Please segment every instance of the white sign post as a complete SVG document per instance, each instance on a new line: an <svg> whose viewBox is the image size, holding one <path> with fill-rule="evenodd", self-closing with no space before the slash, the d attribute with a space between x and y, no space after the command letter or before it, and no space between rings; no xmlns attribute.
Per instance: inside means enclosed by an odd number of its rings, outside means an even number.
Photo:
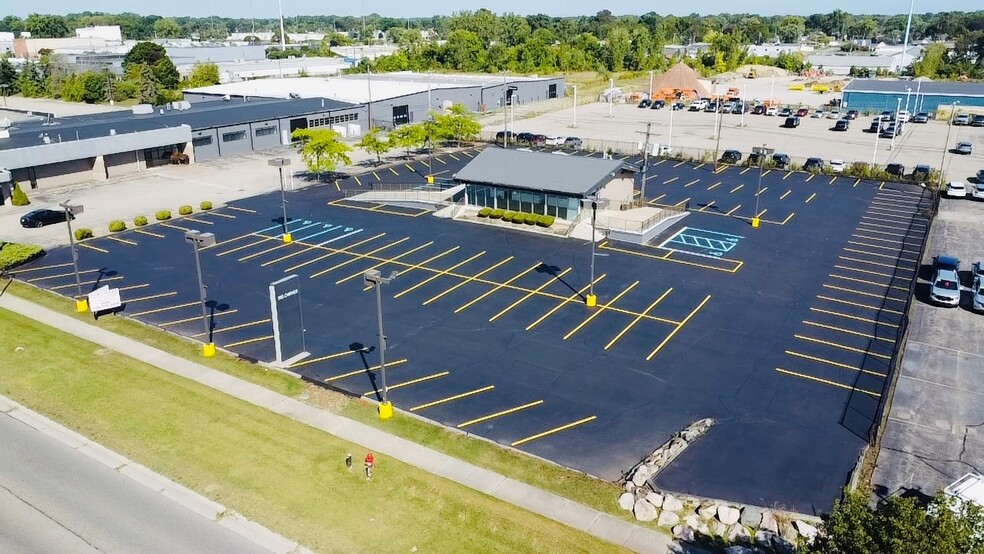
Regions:
<svg viewBox="0 0 984 554"><path fill-rule="evenodd" d="M93 313L117 309L122 305L119 289L115 288L110 288L108 284L88 293L89 310Z"/></svg>

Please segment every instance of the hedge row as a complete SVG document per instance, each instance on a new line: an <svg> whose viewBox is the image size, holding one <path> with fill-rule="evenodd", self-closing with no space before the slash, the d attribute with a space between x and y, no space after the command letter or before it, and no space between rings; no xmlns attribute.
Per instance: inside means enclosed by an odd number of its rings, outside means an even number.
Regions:
<svg viewBox="0 0 984 554"><path fill-rule="evenodd" d="M94 236L92 229L88 228L78 228L74 232L75 239L81 241L90 238Z"/></svg>
<svg viewBox="0 0 984 554"><path fill-rule="evenodd" d="M555 216L519 212L507 211L485 207L479 210L478 216L483 218L498 219L518 224L537 225L541 227L551 227L555 221Z"/></svg>
<svg viewBox="0 0 984 554"><path fill-rule="evenodd" d="M41 246L35 245L0 242L0 271L11 269L43 256L45 252Z"/></svg>

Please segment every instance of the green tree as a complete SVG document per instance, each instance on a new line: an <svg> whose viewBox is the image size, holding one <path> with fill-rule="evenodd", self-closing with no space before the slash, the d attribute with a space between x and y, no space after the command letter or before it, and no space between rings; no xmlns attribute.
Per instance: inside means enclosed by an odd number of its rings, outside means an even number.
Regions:
<svg viewBox="0 0 984 554"><path fill-rule="evenodd" d="M63 100L69 102L82 102L85 96L85 91L84 84L80 76L75 74L70 74L61 82L58 91L58 96Z"/></svg>
<svg viewBox="0 0 984 554"><path fill-rule="evenodd" d="M19 183L15 183L12 193L11 199L11 203L15 206L26 206L30 204L29 198L23 191L20 187Z"/></svg>
<svg viewBox="0 0 984 554"><path fill-rule="evenodd" d="M631 47L631 44L629 32L622 26L611 28L606 38L607 67L613 71L622 71L625 67L625 61Z"/></svg>
<svg viewBox="0 0 984 554"><path fill-rule="evenodd" d="M405 124L397 127L389 133L388 140L394 148L404 148L409 158L411 148L419 144L426 142L428 135L427 131L421 124Z"/></svg>
<svg viewBox="0 0 984 554"><path fill-rule="evenodd" d="M151 42L139 42L125 55L122 64L125 72L129 67L143 64L153 68L163 59L168 57L164 47Z"/></svg>
<svg viewBox="0 0 984 554"><path fill-rule="evenodd" d="M181 27L174 19L168 18L162 18L153 23L154 34L159 38L180 38L185 35Z"/></svg>
<svg viewBox="0 0 984 554"><path fill-rule="evenodd" d="M298 141L296 145L309 171L318 175L319 181L325 172L334 172L340 164L345 165L352 163L347 153L352 149L342 141L338 133L329 129L297 129L292 134L292 139Z"/></svg>
<svg viewBox="0 0 984 554"><path fill-rule="evenodd" d="M451 33L444 47L443 61L446 67L462 71L478 71L480 67L480 53L485 49L477 34L467 30L456 30Z"/></svg>
<svg viewBox="0 0 984 554"><path fill-rule="evenodd" d="M381 156L392 148L388 140L380 139L380 133L381 129L377 127L371 129L363 135L359 142L355 146L370 154L375 155L377 159L377 163L381 163Z"/></svg>
<svg viewBox="0 0 984 554"><path fill-rule="evenodd" d="M24 23L24 30L29 31L33 37L40 38L59 38L68 36L69 30L64 17L55 15L31 13Z"/></svg>
<svg viewBox="0 0 984 554"><path fill-rule="evenodd" d="M175 66L169 57L165 56L153 66L154 73L159 83L166 89L176 89L179 82L180 76Z"/></svg>
<svg viewBox="0 0 984 554"><path fill-rule="evenodd" d="M137 65L138 99L141 103L155 103L158 101L160 85L152 68L145 64Z"/></svg>
<svg viewBox="0 0 984 554"><path fill-rule="evenodd" d="M0 59L0 90L0 94L4 94L8 95L17 93L15 84L17 81L17 72L11 63L5 58Z"/></svg>
<svg viewBox="0 0 984 554"><path fill-rule="evenodd" d="M208 86L215 85L220 83L220 76L217 64L209 62L204 63L196 62L189 77L182 85L189 88Z"/></svg>
<svg viewBox="0 0 984 554"><path fill-rule="evenodd" d="M81 80L83 91L82 101L91 104L97 103L103 101L106 97L106 85L109 75L91 71L87 71L81 75Z"/></svg>
<svg viewBox="0 0 984 554"><path fill-rule="evenodd" d="M935 42L926 46L920 59L913 64L912 68L914 77L923 77L937 78L943 68L946 61L947 51L947 46L942 43Z"/></svg>
<svg viewBox="0 0 984 554"><path fill-rule="evenodd" d="M797 42L802 36L806 34L806 26L804 18L797 16L789 16L781 18L776 28L776 33L781 41L788 43Z"/></svg>
<svg viewBox="0 0 984 554"><path fill-rule="evenodd" d="M455 104L444 114L432 114L433 125L431 129L433 139L450 142L472 141L477 138L481 130L481 124L477 122L473 114L463 104Z"/></svg>

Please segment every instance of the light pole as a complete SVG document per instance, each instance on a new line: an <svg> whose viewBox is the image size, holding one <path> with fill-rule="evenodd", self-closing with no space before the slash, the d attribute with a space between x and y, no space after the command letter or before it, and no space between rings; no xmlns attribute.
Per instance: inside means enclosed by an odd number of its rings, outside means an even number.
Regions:
<svg viewBox="0 0 984 554"><path fill-rule="evenodd" d="M384 420L393 416L392 404L388 400L388 390L386 382L386 366L385 355L387 338L384 333L382 309L381 285L388 284L397 278L398 272L394 271L387 277L383 277L379 270L371 269L364 272L364 281L365 285L375 288L377 312L377 319L379 343L380 359L380 369L382 388L382 401L379 407L380 418Z"/></svg>
<svg viewBox="0 0 984 554"><path fill-rule="evenodd" d="M509 71L504 71L502 84L503 94L502 100L503 116L503 148L508 148L508 129L507 106L507 95L506 76Z"/></svg>
<svg viewBox="0 0 984 554"><path fill-rule="evenodd" d="M743 86L741 102L740 101L741 117L739 126L744 127L745 106L747 99L747 84L744 84Z"/></svg>
<svg viewBox="0 0 984 554"><path fill-rule="evenodd" d="M608 201L595 195L585 196L585 200L590 201L592 210L591 219L592 234L591 239L591 253L590 274L589 291L586 300L587 307L594 307L597 303L597 298L594 292L595 272L595 258L604 254L596 254L596 214L598 207L605 207Z"/></svg>
<svg viewBox="0 0 984 554"><path fill-rule="evenodd" d="M572 122L571 127L576 129L577 125L576 113L577 109L577 85L566 84L566 86L573 89L573 109Z"/></svg>
<svg viewBox="0 0 984 554"><path fill-rule="evenodd" d="M753 152L757 150L760 155L759 161L760 171L755 201L755 211L751 223L753 228L757 228L760 226L759 211L759 203L762 190L762 183L764 164L766 159L774 153L774 149L768 149L765 143L760 149L753 148Z"/></svg>
<svg viewBox="0 0 984 554"><path fill-rule="evenodd" d="M214 356L216 350L215 345L212 339L207 309L207 286L204 284L200 258L200 249L212 246L217 242L213 233L202 233L196 230L185 231L184 237L186 242L192 244L194 252L195 258L203 321L206 342L203 345L203 356L208 357Z"/></svg>
<svg viewBox="0 0 984 554"><path fill-rule="evenodd" d="M275 158L268 161L269 166L277 167L279 171L282 208L283 230L283 241L286 245L292 242L292 236L288 229L287 204L285 194L284 171L284 167L289 166L292 161L288 158Z"/></svg>
<svg viewBox="0 0 984 554"><path fill-rule="evenodd" d="M608 117L611 118L613 117L614 91L614 78L610 78L609 99L609 113Z"/></svg>
<svg viewBox="0 0 984 554"><path fill-rule="evenodd" d="M879 118L879 122L878 127L875 132L875 139L871 166L874 168L876 164L876 157L877 155L879 138L881 133L881 126L880 115Z"/></svg>
<svg viewBox="0 0 984 554"><path fill-rule="evenodd" d="M650 69L649 74L649 100L652 101L653 99L653 91L654 71Z"/></svg>
<svg viewBox="0 0 984 554"><path fill-rule="evenodd" d="M82 313L88 311L88 300L82 294L81 283L78 262L78 252L75 243L71 222L75 215L82 214L85 208L81 205L71 205L69 199L58 205L63 208L68 229L73 266L77 288L76 304L77 312Z"/></svg>
<svg viewBox="0 0 984 554"><path fill-rule="evenodd" d="M951 106L951 112L949 117L947 133L944 145L943 144L942 155L939 173L939 178L938 191L942 191L944 179L945 160L949 143L950 133L952 129L956 106L961 102L957 101L954 101Z"/></svg>
<svg viewBox="0 0 984 554"><path fill-rule="evenodd" d="M909 103L910 99L911 87L906 87L906 110L908 114L909 112Z"/></svg>
<svg viewBox="0 0 984 554"><path fill-rule="evenodd" d="M895 113L895 120L892 129L893 129L892 138L890 149L894 149L895 143L895 139L898 133L898 130L901 124L899 120L899 113L901 106L901 96L897 100L897 109Z"/></svg>
<svg viewBox="0 0 984 554"><path fill-rule="evenodd" d="M668 134L667 151L671 150L672 144L673 117L675 109L673 105L677 102L673 102L670 107L670 117Z"/></svg>

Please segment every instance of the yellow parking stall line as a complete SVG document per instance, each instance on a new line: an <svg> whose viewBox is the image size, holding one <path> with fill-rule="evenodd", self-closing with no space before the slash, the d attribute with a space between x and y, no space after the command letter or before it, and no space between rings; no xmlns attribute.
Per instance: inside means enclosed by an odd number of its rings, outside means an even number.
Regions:
<svg viewBox="0 0 984 554"><path fill-rule="evenodd" d="M138 246L137 243L129 240L120 238L112 235L107 235L106 238L111 240L132 246Z"/></svg>
<svg viewBox="0 0 984 554"><path fill-rule="evenodd" d="M764 193L768 190L768 187L763 187L763 188L756 192L755 195L755 196L759 196Z"/></svg>
<svg viewBox="0 0 984 554"><path fill-rule="evenodd" d="M156 294L132 299L128 299L124 300L124 304L129 304L138 302L147 301L155 299L176 296L177 294L176 290L171 292Z"/></svg>
<svg viewBox="0 0 984 554"><path fill-rule="evenodd" d="M780 224L780 225L784 225L788 223L794 216L796 212L791 212Z"/></svg>
<svg viewBox="0 0 984 554"><path fill-rule="evenodd" d="M437 156L436 155L433 159L437 161L443 165L446 165L446 163L444 160Z"/></svg>
<svg viewBox="0 0 984 554"><path fill-rule="evenodd" d="M891 356L883 354L871 352L867 350L840 344L799 334L794 334L795 338L806 341L852 352L875 357L886 360L890 360Z"/></svg>
<svg viewBox="0 0 984 554"><path fill-rule="evenodd" d="M356 354L358 350L347 350L314 358L307 359L303 361L295 363L289 366L290 369L309 365L320 362L344 357Z"/></svg>
<svg viewBox="0 0 984 554"><path fill-rule="evenodd" d="M653 203L657 202L666 196L667 196L667 193L665 193L651 200L650 202Z"/></svg>
<svg viewBox="0 0 984 554"><path fill-rule="evenodd" d="M707 191L709 191L713 190L719 186L723 183L722 181L718 181L707 188Z"/></svg>
<svg viewBox="0 0 984 554"><path fill-rule="evenodd" d="M256 237L263 236L250 232L244 234L232 237L221 241L217 241L214 245L203 247L202 250L213 249L244 238L251 237ZM165 238L162 234L160 238ZM138 229L137 231L139 232L142 230Z"/></svg>
<svg viewBox="0 0 984 554"><path fill-rule="evenodd" d="M811 174L805 181L805 182L809 182L810 181L814 178L815 178L817 174Z"/></svg>
<svg viewBox="0 0 984 554"><path fill-rule="evenodd" d="M514 256L510 256L504 259L503 259L489 267L461 281L453 286L430 298L423 302L422 305L428 305L475 280L491 272L514 259Z"/></svg>
<svg viewBox="0 0 984 554"><path fill-rule="evenodd" d="M390 385L386 387L388 391L401 388L444 377L450 374L450 371L445 371ZM364 392L361 396L364 397L368 397L377 394L376 390Z"/></svg>
<svg viewBox="0 0 984 554"><path fill-rule="evenodd" d="M531 436L512 442L510 446L517 447L522 445L556 433L564 431L587 423L597 419L597 416L593 415L564 425L559 426Z"/></svg>
<svg viewBox="0 0 984 554"><path fill-rule="evenodd" d="M813 193L806 199L805 203L809 203L816 197L817 193Z"/></svg>
<svg viewBox="0 0 984 554"><path fill-rule="evenodd" d="M686 163L685 161L681 161L674 165L673 164L673 168L676 168L680 166L685 164ZM701 165L703 165L702 163Z"/></svg>
<svg viewBox="0 0 984 554"><path fill-rule="evenodd" d="M752 169L753 168L749 167L744 169L739 173L739 175L743 175Z"/></svg>
<svg viewBox="0 0 984 554"><path fill-rule="evenodd" d="M77 242L78 246L86 248L103 253L108 253L108 251L104 249L86 244L88 243L84 241L82 242Z"/></svg>
<svg viewBox="0 0 984 554"><path fill-rule="evenodd" d="M555 282L561 281L562 277L573 270L569 267L556 275L535 289L529 292L524 296L496 314L487 321L492 322L535 295L540 293L544 289ZM606 275L604 273L596 279L595 283L599 282Z"/></svg>
<svg viewBox="0 0 984 554"><path fill-rule="evenodd" d="M474 157L475 156L467 151L462 151L461 153L471 158L472 157Z"/></svg>
<svg viewBox="0 0 984 554"><path fill-rule="evenodd" d="M713 171L714 174L717 175L722 173L727 170L729 166L728 166L724 165L726 166L721 166L721 167Z"/></svg>
<svg viewBox="0 0 984 554"><path fill-rule="evenodd" d="M132 317L138 317L178 309L199 305L202 303L200 301L196 301L167 307L160 308L129 314Z"/></svg>
<svg viewBox="0 0 984 554"><path fill-rule="evenodd" d="M770 169L768 170L766 170L762 175L762 177L764 177L768 176L771 172L772 170Z"/></svg>
<svg viewBox="0 0 984 554"><path fill-rule="evenodd" d="M589 290L593 284L596 284L605 278L607 274L602 274L596 278L594 282L591 284L586 285L579 290L569 296L524 329L529 331L558 311L576 298L582 297L585 291Z"/></svg>
<svg viewBox="0 0 984 554"><path fill-rule="evenodd" d="M341 191L340 184L339 180L335 179L334 183L336 190L336 191L340 192Z"/></svg>
<svg viewBox="0 0 984 554"><path fill-rule="evenodd" d="M217 256L223 256L240 251L265 242L271 240L275 240L274 238L257 235L252 235L258 238L258 240L218 253Z"/></svg>
<svg viewBox="0 0 984 554"><path fill-rule="evenodd" d="M345 261L317 272L308 277L312 279L318 277L327 273L369 257L374 255L384 250L402 243L410 239L410 237L408 236L401 239L397 240L365 253L352 253L353 257Z"/></svg>
<svg viewBox="0 0 984 554"><path fill-rule="evenodd" d="M885 183L886 182L882 181L879 186L879 190L883 190L884 188Z"/></svg>
<svg viewBox="0 0 984 554"><path fill-rule="evenodd" d="M879 312L885 312L897 315L902 315L902 311L893 310L883 307L859 303L818 294L817 299L863 308L870 309Z"/></svg>
<svg viewBox="0 0 984 554"><path fill-rule="evenodd" d="M767 209L763 209L762 211L755 215L757 216L754 217L760 218L769 210Z"/></svg>
<svg viewBox="0 0 984 554"><path fill-rule="evenodd" d="M894 285L888 285L881 283L848 277L835 274L828 274L829 277L841 279L849 281L861 283L879 287L895 289L904 291L908 292L909 289L906 287L902 287Z"/></svg>
<svg viewBox="0 0 984 554"><path fill-rule="evenodd" d="M124 278L121 276L117 276L115 277L109 277L88 281L82 281L81 284L83 286L99 284L106 282L122 280ZM69 284L61 285L50 287L51 290L59 290L78 286L74 283L71 283Z"/></svg>
<svg viewBox="0 0 984 554"><path fill-rule="evenodd" d="M373 171L372 173L374 177L377 181L381 180L381 179L376 171Z"/></svg>
<svg viewBox="0 0 984 554"><path fill-rule="evenodd" d="M655 163L652 167L654 167L666 162L668 160L664 159Z"/></svg>
<svg viewBox="0 0 984 554"><path fill-rule="evenodd" d="M889 327L898 328L898 325L879 321L873 319L860 317L829 310L814 307L810 307L810 311L856 321Z"/></svg>
<svg viewBox="0 0 984 554"><path fill-rule="evenodd" d="M495 385L488 385L486 386L475 389L451 396L415 406L409 409L410 412L415 412L436 406L444 404L490 391L495 389Z"/></svg>
<svg viewBox="0 0 984 554"><path fill-rule="evenodd" d="M161 323L160 326L164 327L168 326L175 325L197 321L199 321L203 318L199 315L169 322ZM238 312L238 308L225 311L221 312L217 312L208 316L211 318L215 318L221 316L234 314Z"/></svg>
<svg viewBox="0 0 984 554"><path fill-rule="evenodd" d="M240 341L224 345L223 348L229 349L232 348L245 345L264 341L274 339L274 335L271 334L250 339Z"/></svg>
<svg viewBox="0 0 984 554"><path fill-rule="evenodd" d="M868 292L827 284L821 285L826 288L859 295L873 298L877 298L881 300L890 300L903 303L907 300Z"/></svg>
<svg viewBox="0 0 984 554"><path fill-rule="evenodd" d="M152 232L141 229L135 229L134 232L143 235L150 236L161 239L165 238L166 237L162 234Z"/></svg>
<svg viewBox="0 0 984 554"><path fill-rule="evenodd" d="M889 197L888 198L881 196L877 196L871 200L871 206L886 206L894 208L903 208L913 210L917 209L918 202L909 202Z"/></svg>
<svg viewBox="0 0 984 554"><path fill-rule="evenodd" d="M695 166L694 170L698 170L708 164L705 163L701 163L696 166ZM675 165L674 167L676 167Z"/></svg>
<svg viewBox="0 0 984 554"><path fill-rule="evenodd" d="M679 179L679 177L673 177L663 182L664 185L673 183Z"/></svg>
<svg viewBox="0 0 984 554"><path fill-rule="evenodd" d="M831 185L833 185L837 178L837 176L833 176L829 182L828 184Z"/></svg>
<svg viewBox="0 0 984 554"><path fill-rule="evenodd" d="M563 338L563 340L567 340L583 328L598 316L605 310L616 303L620 299L637 286L641 282L637 280L630 285L618 294L609 302L601 306L579 324L568 332ZM638 317L644 317L644 314L640 314Z"/></svg>
<svg viewBox="0 0 984 554"><path fill-rule="evenodd" d="M855 238L868 240L873 241L883 242L890 243L896 245L901 245L899 240L886 239L853 233L851 236Z"/></svg>
<svg viewBox="0 0 984 554"><path fill-rule="evenodd" d="M907 234L894 233L865 228L861 228L860 225L868 225L862 222L863 223L859 223L859 228L856 228L856 231L867 233L871 233L879 235L894 237L898 237L901 239L907 238Z"/></svg>
<svg viewBox="0 0 984 554"><path fill-rule="evenodd" d="M880 215L902 219L906 219L910 218L914 215L914 211L910 210L900 210L888 207L875 206L873 205L869 207L866 213L876 215ZM879 213L881 212L887 212L885 213Z"/></svg>
<svg viewBox="0 0 984 554"><path fill-rule="evenodd" d="M149 283L143 283L145 284L132 285L123 287L119 287L118 290L122 292L125 291L140 289L150 287Z"/></svg>
<svg viewBox="0 0 984 554"><path fill-rule="evenodd" d="M856 187L860 184L862 180L859 178L854 182L852 186L855 187Z"/></svg>
<svg viewBox="0 0 984 554"><path fill-rule="evenodd" d="M456 161L460 161L460 159L455 156L451 153L449 153L448 156Z"/></svg>
<svg viewBox="0 0 984 554"><path fill-rule="evenodd" d="M858 225L863 225L868 227L872 227L881 229L900 230L906 230L908 227L897 225L887 225L874 223L870 223L862 221ZM864 217L861 218L864 219Z"/></svg>
<svg viewBox="0 0 984 554"><path fill-rule="evenodd" d="M507 280L497 285L476 298L457 308L454 312L456 314L462 311L484 299L519 279L543 265L540 261L527 269L519 273Z"/></svg>
<svg viewBox="0 0 984 554"><path fill-rule="evenodd" d="M314 250L328 250L329 253L303 263L285 269L284 272L288 273L294 270L327 258L336 254L346 252L350 249L360 246L366 243L384 236L385 232L374 236L366 238L351 245L340 249L335 249L324 247L317 245L311 245L300 242L297 243L307 247L306 249L300 250L273 260L261 264L262 267L285 260L294 256Z"/></svg>
<svg viewBox="0 0 984 554"><path fill-rule="evenodd" d="M369 372L377 371L381 369L381 365L376 365L368 368L363 368L337 375L324 379L324 382L328 383L340 380ZM386 366L389 368L406 363L409 359L404 358L387 362ZM297 364L290 367L295 367L302 364Z"/></svg>
<svg viewBox="0 0 984 554"><path fill-rule="evenodd" d="M744 187L744 184L741 184L730 190L731 195L732 194L738 191Z"/></svg>
<svg viewBox="0 0 984 554"><path fill-rule="evenodd" d="M470 262L475 260L484 255L486 252L484 250L444 270L439 271L430 277L394 295L394 298L398 298L407 294L441 277Z"/></svg>
<svg viewBox="0 0 984 554"><path fill-rule="evenodd" d="M225 218L228 219L236 219L236 216L222 213L212 210L201 211L199 215L207 215Z"/></svg>
<svg viewBox="0 0 984 554"><path fill-rule="evenodd" d="M684 188L687 188L699 182L700 180L701 179L696 179L684 185Z"/></svg>
<svg viewBox="0 0 984 554"><path fill-rule="evenodd" d="M71 261L66 263L55 264L49 265L17 270L18 274L31 272L57 268L64 267L69 267L74 265ZM69 274L74 276L74 273Z"/></svg>
<svg viewBox="0 0 984 554"><path fill-rule="evenodd" d="M271 323L271 319L264 319L228 327L219 328L211 331L213 335L240 329ZM193 334L192 337L197 337L204 336L205 332Z"/></svg>
<svg viewBox="0 0 984 554"><path fill-rule="evenodd" d="M864 373L878 377L884 378L888 376L884 373L862 369L851 365L820 357L799 353L794 351L786 350L785 353L790 356L795 357L852 371Z"/></svg>
<svg viewBox="0 0 984 554"><path fill-rule="evenodd" d="M919 252L911 250L900 249L896 246L894 247L879 245L868 244L866 243L848 240L847 243L858 246L861 246L869 248L875 248L897 252L900 254L902 253L915 254L919 255ZM867 253L869 252L863 251L857 251Z"/></svg>
<svg viewBox="0 0 984 554"><path fill-rule="evenodd" d="M399 176L399 173L392 167L388 167L389 171L393 173L395 176Z"/></svg>
<svg viewBox="0 0 984 554"><path fill-rule="evenodd" d="M668 289L652 303L631 322L612 338L604 348L604 350L608 350L619 340L647 314L653 309L667 296L672 292L673 288L672 287Z"/></svg>
<svg viewBox="0 0 984 554"><path fill-rule="evenodd" d="M788 190L780 196L780 200L783 200L792 192L790 188L789 190Z"/></svg>
<svg viewBox="0 0 984 554"><path fill-rule="evenodd" d="M844 333L869 339L879 340L885 342L894 343L894 340L875 336L873 335L839 327L804 320L803 323L807 325Z"/></svg>
<svg viewBox="0 0 984 554"><path fill-rule="evenodd" d="M691 198L689 197L688 197L673 205L675 206L673 207L680 207L685 205L689 202Z"/></svg>
<svg viewBox="0 0 984 554"><path fill-rule="evenodd" d="M265 249L247 255L237 259L238 262L243 262L266 254L294 243L288 243L280 242L280 243Z"/></svg>
<svg viewBox="0 0 984 554"><path fill-rule="evenodd" d="M634 256L667 261L674 263L729 273L736 273L744 264L744 262L733 260L723 260L733 263L735 266L729 269L678 259L669 259L673 252L672 250L667 250L666 254L660 255L649 254L645 253L622 249L615 247L609 246L607 241L601 243L599 248ZM710 214L719 215L712 212L707 212Z"/></svg>
<svg viewBox="0 0 984 554"><path fill-rule="evenodd" d="M775 370L780 373L828 385L848 390L855 390L876 398L880 398L881 395L878 393L861 389L857 389L852 386L821 378L797 372L792 371L777 367Z"/></svg>
<svg viewBox="0 0 984 554"><path fill-rule="evenodd" d="M715 205L715 201L711 201L700 208L697 211L702 212L707 209Z"/></svg>
<svg viewBox="0 0 984 554"><path fill-rule="evenodd" d="M416 172L416 170L408 163L404 164L404 165L408 170L412 172Z"/></svg>
<svg viewBox="0 0 984 554"><path fill-rule="evenodd" d="M878 217L873 217L865 215L860 218L863 220L877 221L885 223L890 223L899 224L894 228L920 227L925 228L925 224L915 221L904 221L911 218L901 217L902 221L889 219Z"/></svg>
<svg viewBox="0 0 984 554"><path fill-rule="evenodd" d="M544 400L538 400L532 402L496 412L460 423L455 427L460 429L469 426L514 413L544 404Z"/></svg>
<svg viewBox="0 0 984 554"><path fill-rule="evenodd" d="M161 222L160 225L164 227L170 228L187 232L188 231L192 231L193 229L172 224L171 223Z"/></svg>
<svg viewBox="0 0 984 554"><path fill-rule="evenodd" d="M429 242L402 253L386 261L381 262L367 269L367 270L358 272L336 281L335 284L337 285L362 276L364 275L365 271L377 269L397 260L428 247L432 245L434 241L429 241Z"/></svg>
<svg viewBox="0 0 984 554"><path fill-rule="evenodd" d="M76 274L73 272L62 273L53 275L49 275L27 279L26 282L32 283L41 281L49 279L53 279L65 277L70 277ZM93 269L89 270L84 270L77 272L81 275L92 273L98 273L102 271L101 269ZM48 266L51 267L56 267L54 266Z"/></svg>
<svg viewBox="0 0 984 554"><path fill-rule="evenodd" d="M410 265L398 273L402 276L406 276L412 270L421 268L428 269L425 265L444 256L458 250L461 246L456 246L416 264ZM363 288L363 291L371 290L372 286Z"/></svg>
<svg viewBox="0 0 984 554"><path fill-rule="evenodd" d="M838 269L839 269L872 275L880 277L884 277L890 279L898 278L897 276L880 272L862 269L836 264L833 266ZM893 265L888 267L894 267Z"/></svg>
<svg viewBox="0 0 984 554"><path fill-rule="evenodd" d="M352 175L353 178L356 182L358 186L362 187L363 185L361 181L357 175Z"/></svg>
<svg viewBox="0 0 984 554"><path fill-rule="evenodd" d="M184 221L188 221L205 224L208 225L214 225L214 222L204 220L200 220L192 217L182 217L184 218L180 218Z"/></svg>
<svg viewBox="0 0 984 554"><path fill-rule="evenodd" d="M700 304L693 309L669 334L646 358L646 361L650 361L689 321L693 317L698 313L711 298L711 295L707 295L700 303Z"/></svg>
<svg viewBox="0 0 984 554"><path fill-rule="evenodd" d="M240 211L254 214L258 212L255 210L233 206L226 206L226 208L233 210Z"/></svg>
<svg viewBox="0 0 984 554"><path fill-rule="evenodd" d="M735 212L741 207L740 203L739 205L737 205L733 208L726 212L725 211L725 215L730 216Z"/></svg>

